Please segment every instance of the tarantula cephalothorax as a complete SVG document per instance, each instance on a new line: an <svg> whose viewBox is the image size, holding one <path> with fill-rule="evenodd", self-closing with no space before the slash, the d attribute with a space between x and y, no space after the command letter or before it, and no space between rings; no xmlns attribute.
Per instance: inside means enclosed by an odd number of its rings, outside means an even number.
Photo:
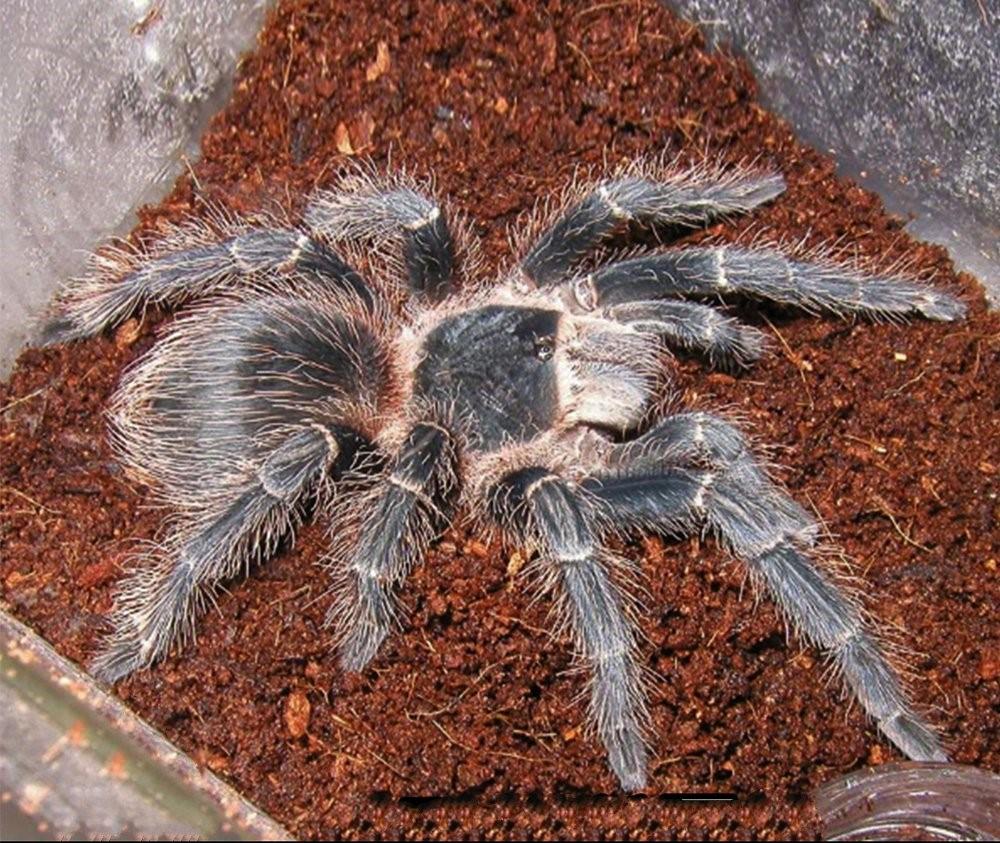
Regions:
<svg viewBox="0 0 1000 843"><path fill-rule="evenodd" d="M149 665L192 634L195 615L218 583L273 552L310 503L330 523L336 574L330 620L337 626L344 667L359 671L371 661L398 618L395 592L459 507L532 549L543 586L551 590L590 676L590 716L622 787L634 791L646 785L647 725L636 628L622 563L602 546L607 534L635 531L687 534L707 529L742 561L805 639L824 649L868 714L901 750L914 759L945 759L936 737L915 711L858 601L815 561L816 522L772 482L735 425L709 412L656 413L664 385L659 355L672 346L704 353L715 363L747 365L762 353L762 336L706 302L740 294L815 311L894 318L913 313L944 321L962 317L963 305L943 292L896 277L871 277L829 262L801 262L773 250L716 245L660 251L594 265L583 261L636 228L695 227L721 215L746 212L783 193L783 179L773 174L631 166L569 194L560 210L500 283L456 286L459 244L437 202L413 180L355 172L313 198L300 227L229 221L183 227L149 252L103 251L93 274L64 291L42 339L52 343L94 333L147 305L216 293L180 320L124 378L113 405L113 438L131 474L153 487L176 512L163 543L138 565L119 590L111 633L93 667L108 682ZM393 265L405 284L364 277L334 251L334 244L397 257Z"/></svg>

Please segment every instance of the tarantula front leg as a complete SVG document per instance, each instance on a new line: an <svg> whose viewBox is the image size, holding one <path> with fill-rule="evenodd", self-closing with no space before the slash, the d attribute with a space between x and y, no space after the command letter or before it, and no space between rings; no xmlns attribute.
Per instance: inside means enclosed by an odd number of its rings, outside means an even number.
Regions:
<svg viewBox="0 0 1000 843"><path fill-rule="evenodd" d="M637 632L628 617L626 599L610 575L607 554L600 548L593 524L593 513L578 488L545 468L528 468L505 477L491 494L491 510L495 519L520 539L534 544L539 549L543 586L557 594L580 655L591 669L590 714L608 754L609 764L626 791L637 791L645 787L647 755L644 733L646 715L640 670L635 660Z"/></svg>
<svg viewBox="0 0 1000 843"><path fill-rule="evenodd" d="M808 311L823 311L843 315L854 313L889 318L918 314L930 319L948 321L961 318L966 308L959 300L937 289L899 277L868 277L843 266L828 262L811 263L795 260L773 250L759 250L730 246L679 249L609 264L580 279L567 283L567 301L583 311L685 296L714 297L733 294L747 296L798 307Z"/></svg>
<svg viewBox="0 0 1000 843"><path fill-rule="evenodd" d="M806 512L769 480L739 431L724 420L706 413L688 413L671 416L636 441L617 448L610 459L614 475L585 482L609 529L636 528L688 534L704 523L748 567L755 579L766 586L787 618L806 639L827 651L858 700L886 736L910 758L921 760L948 760L933 732L913 710L905 690L856 602L811 560L808 549L815 539L816 526ZM677 468L677 464L695 464L700 468Z"/></svg>
<svg viewBox="0 0 1000 843"><path fill-rule="evenodd" d="M436 535L447 525L457 484L455 442L449 432L432 421L414 425L380 482L373 487L374 498L367 503L358 540L346 565L342 565L337 598L327 616L327 621L337 626L343 665L349 670L361 670L369 663L398 620L395 593Z"/></svg>
<svg viewBox="0 0 1000 843"><path fill-rule="evenodd" d="M681 225L690 226L701 225L720 215L746 212L781 194L785 188L784 180L779 174L756 174L738 170L728 174L698 168L651 177L638 171L624 171L620 175L600 181L579 201L571 206L538 238L521 262L521 269L539 286L546 286L562 280L575 264L631 223L659 226Z"/></svg>
<svg viewBox="0 0 1000 843"><path fill-rule="evenodd" d="M193 517L176 530L162 547L124 582L119 591L111 621L114 629L91 665L96 677L110 683L151 664L193 635L194 622L205 601L219 582L234 576L252 560L273 554L279 540L294 525L296 509L303 498L317 488L331 466L342 459L341 443L354 440L350 432L328 425L316 424L283 437L231 501Z"/></svg>
<svg viewBox="0 0 1000 843"><path fill-rule="evenodd" d="M732 368L748 367L762 355L766 346L764 335L758 330L735 319L727 317L711 306L685 301L640 301L608 306L602 312L605 317L629 326L638 332L657 334L669 345L705 354L713 366Z"/></svg>

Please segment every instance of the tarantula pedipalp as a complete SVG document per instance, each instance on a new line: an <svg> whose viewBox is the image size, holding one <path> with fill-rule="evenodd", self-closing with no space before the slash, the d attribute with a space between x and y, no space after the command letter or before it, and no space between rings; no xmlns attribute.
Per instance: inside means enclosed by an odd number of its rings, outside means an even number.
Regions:
<svg viewBox="0 0 1000 843"><path fill-rule="evenodd" d="M697 411L655 416L663 379L657 359L669 347L702 352L715 362L747 365L762 353L761 334L705 303L720 296L745 295L815 311L888 317L961 318L962 303L942 292L898 277L870 277L831 263L798 261L775 251L716 245L666 250L606 263L582 274L581 261L633 227L696 226L721 215L745 212L780 195L785 186L780 175L704 170L668 172L636 165L578 190L498 285L456 290L456 243L442 208L413 182L354 174L312 200L301 228L243 225L213 236L188 228L151 253L104 258L99 272L64 292L42 338L53 343L99 331L147 304L215 294L179 320L126 377L113 403L114 438L125 464L177 511L164 544L131 574L119 590L111 633L93 667L108 682L150 664L193 634L196 613L217 584L273 550L299 519L308 498L319 498L339 557L330 621L337 625L344 667L358 671L367 665L398 620L396 593L429 544L463 506L531 548L590 674L590 715L622 787L634 791L646 786L646 715L633 612L618 560L602 544L609 533L646 530L681 535L707 529L745 564L804 638L826 650L855 696L884 733L911 759L945 759L935 735L917 714L859 604L815 560L816 522L771 480L738 428L720 416ZM408 303L397 307L391 284L363 279L333 248L341 240L381 248L395 243L410 290Z"/></svg>

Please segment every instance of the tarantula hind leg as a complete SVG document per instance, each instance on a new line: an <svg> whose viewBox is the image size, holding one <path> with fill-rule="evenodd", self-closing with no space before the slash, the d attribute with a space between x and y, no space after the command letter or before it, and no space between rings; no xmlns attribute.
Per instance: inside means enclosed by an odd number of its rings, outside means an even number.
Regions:
<svg viewBox="0 0 1000 843"><path fill-rule="evenodd" d="M571 631L578 653L591 671L589 715L606 749L610 766L626 791L638 791L646 786L647 749L645 739L646 710L639 666L636 661L637 632L629 617L627 599L610 574L607 554L600 547L592 522L592 512L576 487L545 468L528 468L507 476L491 493L491 509L495 519L520 538L535 545L540 552L539 567L544 589L558 595L558 605Z"/></svg>
<svg viewBox="0 0 1000 843"><path fill-rule="evenodd" d="M428 545L448 523L457 486L456 446L451 434L437 423L421 422L412 427L401 448L381 479L373 488L373 496L362 515L359 537L346 564L337 565L336 598L327 615L327 622L337 627L342 663L347 670L360 671L369 663L397 622L399 613L395 593L410 571L421 559Z"/></svg>
<svg viewBox="0 0 1000 843"><path fill-rule="evenodd" d="M793 627L809 641L827 651L836 668L863 707L887 737L909 757L916 760L948 760L934 733L913 710L903 685L854 597L844 591L809 556L817 528L806 512L770 481L739 431L725 420L706 413L685 413L669 417L634 442L619 446L612 459L613 476L591 479L585 484L608 529L630 528L690 534L704 524L748 567L755 581L765 585Z"/></svg>
<svg viewBox="0 0 1000 843"><path fill-rule="evenodd" d="M689 226L702 225L719 216L735 213L744 213L780 195L786 184L780 174L751 172L737 169L728 174L702 167L650 177L640 170L625 170L618 175L598 182L576 203L567 208L531 247L521 262L522 270L539 286L545 286L562 280L574 265L631 223L660 227L678 225Z"/></svg>
<svg viewBox="0 0 1000 843"><path fill-rule="evenodd" d="M961 318L966 310L963 303L954 297L934 288L899 277L870 277L832 262L805 262L792 259L775 250L718 246L685 248L608 264L582 279L575 281L574 296L578 303L586 302L591 308L685 296L743 295L809 310L845 315L856 313L878 318L896 318L918 313L929 319L949 321Z"/></svg>
<svg viewBox="0 0 1000 843"><path fill-rule="evenodd" d="M450 292L455 261L455 241L445 213L440 204L413 181L400 174L386 178L380 178L360 168L344 177L336 189L316 192L306 212L306 224L331 240L356 240L374 242L377 246L393 240L401 242L403 259L411 290L433 301L439 300Z"/></svg>
<svg viewBox="0 0 1000 843"><path fill-rule="evenodd" d="M161 548L126 580L117 595L112 621L113 629L90 667L98 679L111 683L155 662L170 650L193 636L196 617L218 582L233 577L254 558L268 557L295 522L297 504L315 487L339 453L335 431L316 426L289 434L257 469L256 477L234 493L232 501L216 510L195 516L178 526Z"/></svg>
<svg viewBox="0 0 1000 843"><path fill-rule="evenodd" d="M361 276L328 246L308 232L289 228L260 227L243 230L217 242L210 242L213 234L206 224L194 223L181 227L150 255L118 249L92 256L90 273L71 282L57 297L47 321L42 326L38 343L43 346L84 338L117 324L152 304L174 303L220 291L238 279L295 271L310 275L340 291L354 296L370 311L375 305L374 295Z"/></svg>

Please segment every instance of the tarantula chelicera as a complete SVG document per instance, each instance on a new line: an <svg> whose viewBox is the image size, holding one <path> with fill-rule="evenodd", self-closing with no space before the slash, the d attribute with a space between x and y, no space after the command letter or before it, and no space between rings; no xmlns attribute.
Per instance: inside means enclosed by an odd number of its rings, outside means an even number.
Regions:
<svg viewBox="0 0 1000 843"><path fill-rule="evenodd" d="M858 700L888 738L913 759L946 759L937 738L917 713L856 598L816 561L817 523L773 482L738 428L724 418L701 410L664 414L659 399L667 385L661 355L671 348L693 350L717 364L748 365L763 352L762 334L714 307L719 297L748 296L816 312L953 320L963 316L963 304L941 291L898 277L872 277L828 261L801 262L774 250L717 245L658 250L601 262L593 258L643 229L668 232L749 210L782 194L785 182L776 174L706 168L681 171L634 165L573 191L499 283L458 283L462 241L429 191L407 177L354 172L312 198L300 227L226 220L185 226L149 251L100 251L94 272L63 292L42 337L48 343L94 334L148 305L214 294L176 322L126 376L112 404L113 440L132 476L154 488L175 511L163 542L138 565L119 589L111 632L92 668L109 682L149 665L192 635L196 615L219 583L271 553L310 508L330 520L335 592L328 618L337 629L344 668L357 671L368 665L399 618L396 591L460 508L530 549L543 587L550 590L590 677L590 717L624 790L646 786L647 719L627 565L604 547L608 535L648 530L677 535L707 530L746 566L804 638L826 651ZM345 252L396 255L367 280L344 259Z"/></svg>

